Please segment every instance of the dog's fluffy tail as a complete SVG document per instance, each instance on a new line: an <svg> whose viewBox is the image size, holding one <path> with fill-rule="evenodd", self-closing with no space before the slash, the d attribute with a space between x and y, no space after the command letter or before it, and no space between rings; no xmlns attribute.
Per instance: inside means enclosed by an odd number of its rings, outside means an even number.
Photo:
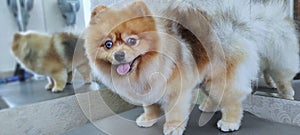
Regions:
<svg viewBox="0 0 300 135"><path fill-rule="evenodd" d="M289 3L284 0L272 0L264 2L264 7L262 8L258 6L255 6L256 10L257 8L259 12L260 11L262 12L257 14L263 14L268 17L271 17L273 19L286 19L287 17L291 17L290 10L289 5L290 7ZM260 9L258 9L259 7Z"/></svg>

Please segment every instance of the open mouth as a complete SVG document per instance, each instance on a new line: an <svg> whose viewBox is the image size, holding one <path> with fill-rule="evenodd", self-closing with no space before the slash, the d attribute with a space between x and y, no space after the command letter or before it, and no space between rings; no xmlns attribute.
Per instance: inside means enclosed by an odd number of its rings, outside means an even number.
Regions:
<svg viewBox="0 0 300 135"><path fill-rule="evenodd" d="M132 70L137 59L141 57L142 56L139 56L137 57L132 61L128 63L124 63L119 65L117 65L117 73L120 75L124 75L128 74Z"/></svg>

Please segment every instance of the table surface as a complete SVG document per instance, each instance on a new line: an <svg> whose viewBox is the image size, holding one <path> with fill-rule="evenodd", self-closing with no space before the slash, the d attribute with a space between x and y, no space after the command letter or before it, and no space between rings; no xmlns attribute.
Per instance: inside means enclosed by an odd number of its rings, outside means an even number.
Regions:
<svg viewBox="0 0 300 135"><path fill-rule="evenodd" d="M242 125L239 131L228 133L224 133L219 130L216 125L217 121L222 117L220 112L215 113L208 123L201 127L198 126L199 117L203 114L195 107L190 116L189 122L186 130L184 134L187 135L198 135L202 134L209 135L255 135L298 135L300 132L300 127L278 123L272 122L267 120L261 119L247 112L244 113L244 117L242 121ZM142 108L137 108L123 113L118 116L114 116L106 118L102 120L96 121L74 129L67 132L61 135L83 135L81 134L90 135L103 135L107 134L112 135L120 135L118 134L126 135L130 135L134 134L139 135L158 135L162 134L163 129L162 129L164 121L163 117L157 124L152 127L148 128L140 128L135 124L134 120L143 112Z"/></svg>

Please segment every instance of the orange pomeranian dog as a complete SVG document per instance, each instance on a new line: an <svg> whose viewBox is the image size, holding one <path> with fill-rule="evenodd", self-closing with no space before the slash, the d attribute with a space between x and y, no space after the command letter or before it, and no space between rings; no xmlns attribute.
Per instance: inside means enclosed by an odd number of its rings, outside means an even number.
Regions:
<svg viewBox="0 0 300 135"><path fill-rule="evenodd" d="M210 94L204 103L200 105L200 109L207 112L221 110L222 112L222 117L217 124L218 128L225 132L238 130L240 126L243 113L242 102L251 91L251 80L255 80L259 67L259 57L256 45L269 44L264 39L272 39L265 29L260 29L252 26L260 24L263 26L272 26L277 29L276 25L264 25L269 22L248 20L247 24L243 22L245 17L241 19L240 17L247 16L248 8L242 8L238 10L231 10L242 6L251 7L244 1L225 0L227 2L219 1L200 1L207 4L198 4L203 6L204 11L199 8L193 8L196 4L190 4L199 1L189 0L185 2L179 2L172 5L162 13L157 14L151 13L149 9L144 2L138 1L131 4L126 7L117 9L99 6L93 10L87 32L85 46L90 65L95 76L115 92L132 103L144 106L144 113L136 119L137 126L145 127L149 127L156 123L162 112L164 112L166 120L164 127L164 134L180 135L184 132L192 105L193 96L194 89L201 84L202 88ZM287 21L279 18L281 22L290 28L291 24ZM212 8L206 7L207 5L214 6L224 6L224 8ZM252 11L252 16L259 15L266 11L262 10L254 14ZM294 30L291 26L290 32L293 34ZM264 37L258 36L254 33L258 33ZM282 29L278 29L280 35Z"/></svg>
<svg viewBox="0 0 300 135"><path fill-rule="evenodd" d="M149 127L156 123L161 113L165 112L166 121L164 125L164 134L181 135L185 129L192 104L192 97L193 89L203 81L208 88L206 89L216 90L221 94L224 87L227 94L223 97L224 102L222 106L225 110L221 122L222 126L226 126L232 130L236 130L239 126L242 115L241 101L247 93L239 90L233 85L238 82L232 81L236 74L239 63L247 59L244 48L231 50L228 56L223 58L223 53L217 51L218 46L212 42L205 47L202 43L198 42L194 43L197 38L183 27L175 22L168 20L153 17L147 7L143 2L136 2L120 10L116 10L101 6L94 9L88 30L85 45L87 54L92 70L97 78L114 91L132 103L144 106L144 113L136 119L137 126L145 127ZM210 40L210 34L208 25L203 24L202 30L207 33L200 34ZM245 87L249 93L251 92L250 83L250 77ZM166 13L176 17L175 12L171 11ZM250 60L248 61L254 65L257 63ZM221 99L220 94L215 97ZM254 54L253 59L258 58ZM224 80L228 80L226 86ZM210 110L209 106L206 110ZM253 71L254 76L256 71ZM203 41L208 43L210 41ZM251 70L246 72L252 72Z"/></svg>
<svg viewBox="0 0 300 135"><path fill-rule="evenodd" d="M90 69L87 58L84 54L79 57L80 56L73 57L77 43L79 40L78 36L68 33L60 32L62 33L56 33L52 35L48 35L40 33L34 32L27 32L23 33L16 33L14 36L13 41L11 45L11 49L12 53L21 65L28 70L33 72L37 74L44 75L48 76L49 83L44 87L48 90L52 90L52 92L62 92L67 82L68 83L71 83L72 79L72 66L77 69L83 76L86 83L90 82ZM77 49L76 53L80 50L84 53L84 49L82 44L78 43ZM73 62L73 59L77 61Z"/></svg>

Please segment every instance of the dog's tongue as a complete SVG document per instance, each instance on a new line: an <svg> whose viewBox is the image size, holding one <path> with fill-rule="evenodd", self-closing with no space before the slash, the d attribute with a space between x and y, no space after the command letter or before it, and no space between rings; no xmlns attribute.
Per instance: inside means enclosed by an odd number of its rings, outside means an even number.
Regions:
<svg viewBox="0 0 300 135"><path fill-rule="evenodd" d="M128 73L130 69L130 64L128 63L129 64L124 64L118 65L117 70L118 74L120 75L124 75Z"/></svg>

